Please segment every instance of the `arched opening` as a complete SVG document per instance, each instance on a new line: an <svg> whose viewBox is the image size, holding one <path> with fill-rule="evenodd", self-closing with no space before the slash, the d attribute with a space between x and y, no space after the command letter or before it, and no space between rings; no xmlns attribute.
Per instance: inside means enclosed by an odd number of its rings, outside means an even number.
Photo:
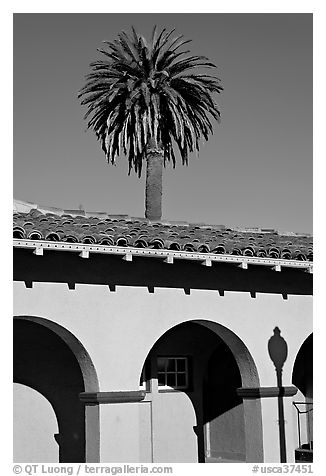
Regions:
<svg viewBox="0 0 326 476"><path fill-rule="evenodd" d="M30 387L20 384L15 383L13 389L13 437L15 441L13 459L15 463L20 463L25 462L36 463L41 461L45 463L54 463L59 462L59 449L54 437L58 432L58 426L56 416L50 403L45 397L35 390Z"/></svg>
<svg viewBox="0 0 326 476"><path fill-rule="evenodd" d="M300 348L294 364L292 378L292 383L298 388L298 392L294 399L294 406L296 410L297 424L297 448L295 452L295 459L299 462L307 461L312 462L313 458L313 335L311 334L304 342Z"/></svg>
<svg viewBox="0 0 326 476"><path fill-rule="evenodd" d="M237 395L237 390L241 385L241 375L234 357L232 353L224 341L220 340L211 354L209 358L204 378L203 393L203 414L205 427L206 445L206 460L210 462L246 462L245 436L244 411L242 398Z"/></svg>
<svg viewBox="0 0 326 476"><path fill-rule="evenodd" d="M53 322L43 318L27 316L14 317L13 374L15 383L27 386L43 395L51 405L55 413L58 425L58 432L54 435L58 448L58 460L63 463L74 462L99 462L99 429L98 410L97 406L86 407L79 399L79 393L86 391L98 391L98 383L96 373L90 358L83 346L70 332ZM37 421L39 417L38 408L32 407L24 409L31 412ZM23 401L16 401L16 411L25 405ZM14 441L14 446L19 445L19 441ZM25 461L30 462L29 458Z"/></svg>
<svg viewBox="0 0 326 476"><path fill-rule="evenodd" d="M214 322L202 320L195 320L181 323L169 330L158 339L148 354L142 371L141 384L147 391L146 400L150 400L152 409L153 462L250 462L263 460L261 413L260 402L256 400L245 401L236 393L239 387L259 386L258 374L252 358L242 341L230 330Z"/></svg>

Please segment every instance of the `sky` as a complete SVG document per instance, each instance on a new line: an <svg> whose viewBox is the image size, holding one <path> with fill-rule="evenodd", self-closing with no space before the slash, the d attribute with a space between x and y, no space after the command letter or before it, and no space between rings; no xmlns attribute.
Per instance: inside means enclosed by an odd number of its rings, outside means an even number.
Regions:
<svg viewBox="0 0 326 476"><path fill-rule="evenodd" d="M218 97L221 113L221 124L214 123L214 134L201 149L199 157L191 156L187 168L178 160L175 170L170 165L164 170L163 189L163 219L195 223L222 224L232 227L257 227L296 232L312 233L313 122L312 117L313 86L312 81L312 14L294 13L265 14L175 13L102 14L80 13L47 14L15 13L14 18L13 55L13 188L15 198L39 204L67 209L82 208L88 211L98 211L144 217L145 176L140 179L133 172L129 177L126 157L119 158L116 166L108 165L99 144L83 118L85 111L77 98L78 92L84 84L90 62L100 58L97 48L102 47L102 40L113 40L121 30L130 31L131 25L148 37L154 25L171 29L193 41L190 45L191 53L208 56L217 66L217 73L225 90Z"/></svg>

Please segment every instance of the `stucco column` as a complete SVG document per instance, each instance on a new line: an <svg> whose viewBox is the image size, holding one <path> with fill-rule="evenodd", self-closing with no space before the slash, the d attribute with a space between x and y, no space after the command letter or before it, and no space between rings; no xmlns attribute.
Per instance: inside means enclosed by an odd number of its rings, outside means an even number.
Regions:
<svg viewBox="0 0 326 476"><path fill-rule="evenodd" d="M139 419L139 405L145 396L145 391L118 391L116 392L84 392L80 394L80 399L87 407L88 411L93 407L99 406L100 432L100 463L122 463L124 462L129 463L141 462L141 458L140 451L141 447L140 442Z"/></svg>
<svg viewBox="0 0 326 476"><path fill-rule="evenodd" d="M245 407L249 405L254 405L255 401L260 400L262 412L262 423L263 445L264 452L263 461L266 463L280 463L282 458L286 459L287 464L295 461L295 456L294 451L297 445L295 439L295 422L292 397L296 394L297 390L294 386L284 386L282 387L270 387L242 388L238 389L238 393L243 399ZM251 426L250 421L246 423L246 438ZM247 448L248 453L254 454L254 448ZM251 445L254 445L254 434L251 440ZM250 411L244 413L250 416ZM280 413L280 407L282 407L282 411ZM252 460L246 462L254 462Z"/></svg>

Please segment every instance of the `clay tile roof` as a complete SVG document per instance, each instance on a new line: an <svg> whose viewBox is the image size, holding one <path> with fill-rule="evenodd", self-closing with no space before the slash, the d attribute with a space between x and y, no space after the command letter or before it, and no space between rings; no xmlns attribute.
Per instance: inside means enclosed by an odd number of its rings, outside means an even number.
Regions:
<svg viewBox="0 0 326 476"><path fill-rule="evenodd" d="M309 261L313 261L313 248L312 236L307 234L281 233L271 229L249 228L251 229L229 228L222 225L192 224L184 222L151 222L143 218L133 218L126 215L111 215L104 212L86 212L82 210L64 210L51 207L43 207L32 203L15 200L13 218L14 224L13 237L23 239L57 241L79 243L100 244L110 246L128 246L144 248L156 248L170 250L182 250L191 252L227 254Z"/></svg>

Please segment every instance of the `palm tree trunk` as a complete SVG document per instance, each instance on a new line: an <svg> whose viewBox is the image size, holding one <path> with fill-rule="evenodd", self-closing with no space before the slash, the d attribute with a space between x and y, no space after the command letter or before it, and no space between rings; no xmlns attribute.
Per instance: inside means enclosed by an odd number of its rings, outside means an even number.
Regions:
<svg viewBox="0 0 326 476"><path fill-rule="evenodd" d="M150 147L147 153L146 187L145 190L145 217L150 220L161 220L162 216L162 182L163 160L163 150L159 148Z"/></svg>

